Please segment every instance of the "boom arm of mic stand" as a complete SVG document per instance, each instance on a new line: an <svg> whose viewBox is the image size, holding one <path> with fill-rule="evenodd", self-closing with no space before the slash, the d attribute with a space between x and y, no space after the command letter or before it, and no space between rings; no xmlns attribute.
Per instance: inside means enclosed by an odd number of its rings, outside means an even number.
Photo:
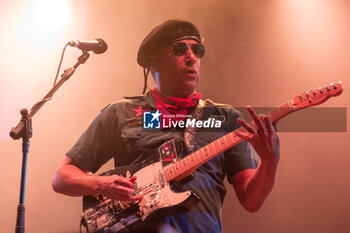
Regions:
<svg viewBox="0 0 350 233"><path fill-rule="evenodd" d="M49 100L51 99L55 92L59 89L61 85L71 77L77 68L80 64L84 64L89 57L89 53L87 51L83 51L83 54L78 58L78 62L72 67L65 70L61 77L60 81L56 83L50 91L45 95L43 99L38 102L30 109L30 113L28 115L28 119L31 119L36 112ZM21 135L25 127L25 123L21 120L16 126L12 128L10 132L10 136L14 139L19 139L22 137Z"/></svg>

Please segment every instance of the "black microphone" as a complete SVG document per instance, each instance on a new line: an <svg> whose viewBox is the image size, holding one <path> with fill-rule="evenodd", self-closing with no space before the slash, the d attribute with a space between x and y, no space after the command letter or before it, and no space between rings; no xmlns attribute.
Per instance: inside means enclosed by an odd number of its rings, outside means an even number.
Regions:
<svg viewBox="0 0 350 233"><path fill-rule="evenodd" d="M84 51L92 51L96 54L100 54L105 52L106 51L108 47L106 42L104 40L100 39L94 39L96 40L88 41L83 41L77 40L73 41L73 40L68 42L68 46L69 45L73 47L76 47Z"/></svg>

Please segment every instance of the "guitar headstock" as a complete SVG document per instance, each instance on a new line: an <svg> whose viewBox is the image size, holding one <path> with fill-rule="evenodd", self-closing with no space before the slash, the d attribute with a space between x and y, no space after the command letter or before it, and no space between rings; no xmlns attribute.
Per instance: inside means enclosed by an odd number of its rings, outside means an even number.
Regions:
<svg viewBox="0 0 350 233"><path fill-rule="evenodd" d="M293 99L293 106L294 110L297 110L312 106L321 104L327 100L331 97L337 96L341 94L343 90L342 84L341 81L335 84L331 83L331 84L322 88L320 86L319 88L315 90L311 90L307 92L304 92Z"/></svg>

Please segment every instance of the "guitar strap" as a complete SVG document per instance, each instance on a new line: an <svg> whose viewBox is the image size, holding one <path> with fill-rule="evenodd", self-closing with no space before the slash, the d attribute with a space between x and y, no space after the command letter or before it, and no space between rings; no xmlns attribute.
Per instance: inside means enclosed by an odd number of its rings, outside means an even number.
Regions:
<svg viewBox="0 0 350 233"><path fill-rule="evenodd" d="M198 137L196 128L195 126L193 127L190 126L186 128L184 134L184 140L186 148L188 153L192 153L194 151L196 144L197 146L197 141ZM193 119L200 120L204 117L203 116L205 109L206 106L207 108L207 102L200 99L199 102L195 108L191 113L191 118L190 118L187 120Z"/></svg>

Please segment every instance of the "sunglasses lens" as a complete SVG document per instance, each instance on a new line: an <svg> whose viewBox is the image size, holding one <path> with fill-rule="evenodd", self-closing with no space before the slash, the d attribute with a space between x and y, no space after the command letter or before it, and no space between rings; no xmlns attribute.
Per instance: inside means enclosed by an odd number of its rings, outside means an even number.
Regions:
<svg viewBox="0 0 350 233"><path fill-rule="evenodd" d="M203 57L205 52L205 49L203 45L201 44L193 44L191 47L192 50L195 55L199 58Z"/></svg>
<svg viewBox="0 0 350 233"><path fill-rule="evenodd" d="M173 51L174 55L179 56L181 56L185 54L187 50L188 46L187 44L183 42L180 42L173 45ZM204 46L201 44L193 44L191 47L191 49L193 53L196 57L200 58L204 56L205 50Z"/></svg>
<svg viewBox="0 0 350 233"><path fill-rule="evenodd" d="M185 55L185 53L187 49L187 44L182 42L181 43L177 43L174 45L173 46L173 51L174 55L178 56L182 56L184 53Z"/></svg>

